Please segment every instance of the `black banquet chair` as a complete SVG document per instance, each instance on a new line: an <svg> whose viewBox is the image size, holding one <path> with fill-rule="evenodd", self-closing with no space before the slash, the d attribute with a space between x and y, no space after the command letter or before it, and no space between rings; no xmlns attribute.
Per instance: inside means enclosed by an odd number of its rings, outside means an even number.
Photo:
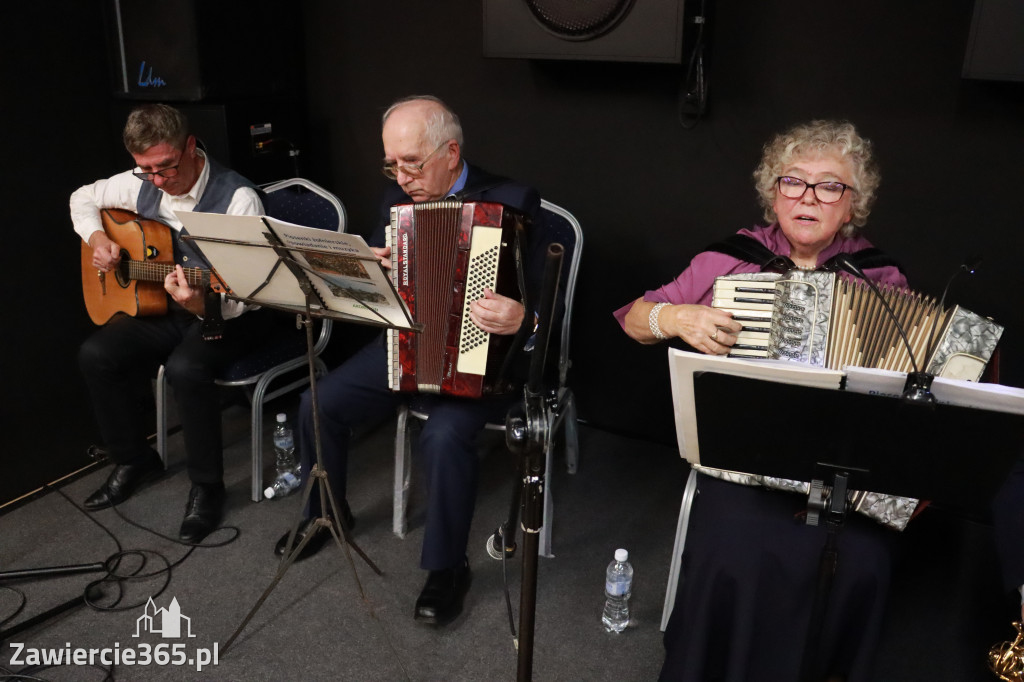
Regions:
<svg viewBox="0 0 1024 682"><path fill-rule="evenodd" d="M306 340L304 334L293 333L275 336L264 346L237 360L217 382L221 386L243 388L251 405L251 497L254 502L262 499L263 485L263 413L266 402L309 384L309 373L296 371L308 364ZM345 231L347 218L344 206L336 196L311 181L301 178L294 178L262 186L265 215L303 226L341 232ZM166 464L167 457L167 383L162 365L156 379L157 451ZM330 340L332 324L330 320L318 321L319 329L313 350L316 375L321 377L328 370L320 356ZM271 384L280 378L288 379L287 383L271 389Z"/></svg>

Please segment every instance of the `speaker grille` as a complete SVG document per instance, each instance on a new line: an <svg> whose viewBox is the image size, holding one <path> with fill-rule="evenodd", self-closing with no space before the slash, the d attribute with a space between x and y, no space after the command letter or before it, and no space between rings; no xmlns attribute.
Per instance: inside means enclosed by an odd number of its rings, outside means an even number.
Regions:
<svg viewBox="0 0 1024 682"><path fill-rule="evenodd" d="M582 41L597 38L615 27L629 11L634 0L526 0L527 5L535 18L545 29L564 39Z"/></svg>

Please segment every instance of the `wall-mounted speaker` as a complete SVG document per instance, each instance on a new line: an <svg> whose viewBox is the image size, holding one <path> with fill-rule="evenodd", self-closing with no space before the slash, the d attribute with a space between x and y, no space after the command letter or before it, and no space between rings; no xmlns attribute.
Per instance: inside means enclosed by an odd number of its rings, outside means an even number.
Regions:
<svg viewBox="0 0 1024 682"><path fill-rule="evenodd" d="M1019 0L976 0L969 39L962 72L963 78L1011 81L1024 81L1024 3Z"/></svg>
<svg viewBox="0 0 1024 682"><path fill-rule="evenodd" d="M276 0L104 0L104 7L112 91L117 96L135 100L190 101L257 95L291 95L301 87L301 15L297 3L282 3Z"/></svg>
<svg viewBox="0 0 1024 682"><path fill-rule="evenodd" d="M490 57L677 63L681 62L684 13L684 0L483 0L483 39L484 55Z"/></svg>

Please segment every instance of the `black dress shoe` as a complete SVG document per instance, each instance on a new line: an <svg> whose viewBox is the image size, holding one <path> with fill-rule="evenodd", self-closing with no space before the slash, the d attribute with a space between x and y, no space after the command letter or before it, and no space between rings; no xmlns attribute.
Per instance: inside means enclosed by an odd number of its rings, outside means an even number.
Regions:
<svg viewBox="0 0 1024 682"><path fill-rule="evenodd" d="M295 557L293 561L301 561L317 553L327 541L333 537L329 529L325 527L316 533ZM299 545L306 536L316 528L314 518L307 518L301 522L295 536L295 539L288 551L292 550ZM340 510L350 531L354 528L355 520L347 503L343 500L340 505ZM280 537L275 546L274 550L275 556L284 556L290 531Z"/></svg>
<svg viewBox="0 0 1024 682"><path fill-rule="evenodd" d="M211 532L216 528L220 521L222 513L225 493L223 484L202 484L194 483L191 488L184 518L179 533L179 538L184 542L195 544L200 542Z"/></svg>
<svg viewBox="0 0 1024 682"><path fill-rule="evenodd" d="M437 625L446 625L457 617L462 611L464 597L471 583L471 573L466 558L461 564L453 568L430 571L425 585L415 605L415 619Z"/></svg>
<svg viewBox="0 0 1024 682"><path fill-rule="evenodd" d="M127 463L116 465L104 484L85 500L84 507L90 511L100 510L123 502L128 499L140 484L163 471L163 464L157 452L150 452L144 455L139 456Z"/></svg>

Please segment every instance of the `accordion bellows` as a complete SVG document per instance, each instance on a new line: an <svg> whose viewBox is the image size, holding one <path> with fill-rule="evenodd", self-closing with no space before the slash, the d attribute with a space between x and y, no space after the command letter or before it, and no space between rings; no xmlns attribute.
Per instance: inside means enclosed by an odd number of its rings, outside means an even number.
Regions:
<svg viewBox="0 0 1024 682"><path fill-rule="evenodd" d="M940 311L936 300L903 288L884 286L878 287L892 314L865 282L841 277L832 272L796 269L783 274L759 273L718 277L715 282L713 307L729 310L744 326L730 356L780 358L833 369L854 366L909 372L915 369L899 330L903 330L922 371L949 378L978 381L1002 334L1003 327L960 306Z"/></svg>
<svg viewBox="0 0 1024 682"><path fill-rule="evenodd" d="M470 303L483 297L484 288L512 298L520 298L516 283L516 229L524 225L525 217L500 203L440 201L393 206L386 244L391 248L391 278L421 331L388 330L389 385L392 390L476 397L507 391L509 385L498 376L512 337L488 334L479 329L469 318Z"/></svg>

